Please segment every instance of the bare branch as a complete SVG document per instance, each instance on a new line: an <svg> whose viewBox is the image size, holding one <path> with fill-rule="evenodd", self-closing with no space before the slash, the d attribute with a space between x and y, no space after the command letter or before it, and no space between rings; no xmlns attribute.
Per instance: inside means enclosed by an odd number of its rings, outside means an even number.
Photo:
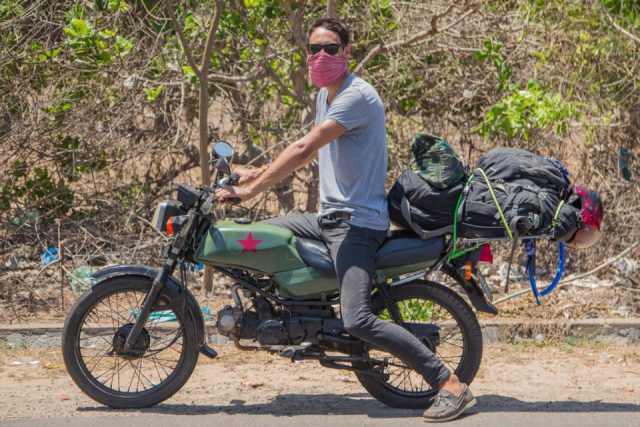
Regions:
<svg viewBox="0 0 640 427"><path fill-rule="evenodd" d="M288 87L284 84L280 78L274 71L269 68L265 69L270 77L271 76L276 83L284 93L284 94L293 98L302 103L305 103L303 98L300 96L290 91Z"/></svg>
<svg viewBox="0 0 640 427"><path fill-rule="evenodd" d="M304 12L305 6L305 0L299 0L296 5L296 10L297 11L293 12L290 2L286 1L284 2L284 6L292 31L295 42L299 49L304 52L306 47L304 40L302 36L302 20Z"/></svg>
<svg viewBox="0 0 640 427"><path fill-rule="evenodd" d="M602 6L603 12L603 13L607 19L611 24L612 25L623 34L630 38L633 42L640 43L640 38L637 36L628 31L618 24L617 24L613 18L606 9L604 5Z"/></svg>
<svg viewBox="0 0 640 427"><path fill-rule="evenodd" d="M208 111L209 103L208 80L208 71L210 64L211 53L215 39L215 35L218 26L223 5L221 0L217 0L215 13L209 30L203 55L199 77L200 88L199 93L199 135L200 165L203 184L208 186L210 182L209 156L208 149Z"/></svg>
<svg viewBox="0 0 640 427"><path fill-rule="evenodd" d="M195 61L191 48L185 36L181 26L174 12L174 6L172 0L164 0L165 8L172 22L174 28L177 34L184 51L186 57L189 64L197 76L200 77L201 73L200 69Z"/></svg>
<svg viewBox="0 0 640 427"><path fill-rule="evenodd" d="M213 21L212 21L207 38L205 50L203 54L201 66L201 70L202 76L206 77L210 65L211 57L211 53L215 39L215 34L218 27L223 6L222 0L216 0L216 9Z"/></svg>
<svg viewBox="0 0 640 427"><path fill-rule="evenodd" d="M453 1L444 12L434 15L430 21L430 29L418 33L407 39L398 41L384 45L379 45L372 49L356 67L353 73L358 73L375 57L380 54L397 49L411 46L432 36L445 32L463 21L475 11L475 7L471 9L449 24L441 28L438 28L438 20L447 15L452 11L457 1Z"/></svg>
<svg viewBox="0 0 640 427"><path fill-rule="evenodd" d="M224 83L241 83L254 81L259 80L265 77L270 73L267 67L261 67L263 69L257 68L251 73L246 75L234 76L219 74L208 74L208 80L213 82Z"/></svg>

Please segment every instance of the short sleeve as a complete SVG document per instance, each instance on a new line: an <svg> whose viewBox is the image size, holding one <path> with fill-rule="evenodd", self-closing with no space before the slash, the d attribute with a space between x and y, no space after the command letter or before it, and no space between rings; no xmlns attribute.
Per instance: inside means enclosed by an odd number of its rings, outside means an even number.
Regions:
<svg viewBox="0 0 640 427"><path fill-rule="evenodd" d="M331 119L344 127L348 132L365 124L369 118L369 107L363 95L357 90L348 90L338 95L331 104L327 113L324 119Z"/></svg>

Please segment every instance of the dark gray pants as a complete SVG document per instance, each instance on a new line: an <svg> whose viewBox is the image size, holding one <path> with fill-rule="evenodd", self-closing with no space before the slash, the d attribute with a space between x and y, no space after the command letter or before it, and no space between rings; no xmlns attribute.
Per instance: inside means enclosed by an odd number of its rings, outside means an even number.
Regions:
<svg viewBox="0 0 640 427"><path fill-rule="evenodd" d="M314 214L303 214L269 219L264 222L290 229L295 236L320 240L326 244L335 265L340 287L341 315L346 331L350 334L374 345L394 355L424 377L433 388L449 379L450 372L434 354L406 329L396 324L382 320L372 313L371 306L372 278L374 270L374 261L377 250L386 237L386 232L353 226L343 221L319 218Z"/></svg>

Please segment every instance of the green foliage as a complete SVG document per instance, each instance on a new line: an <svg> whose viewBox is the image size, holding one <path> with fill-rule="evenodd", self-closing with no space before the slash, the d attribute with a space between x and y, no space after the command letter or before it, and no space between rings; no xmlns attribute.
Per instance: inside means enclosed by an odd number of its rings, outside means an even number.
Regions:
<svg viewBox="0 0 640 427"><path fill-rule="evenodd" d="M77 64L87 68L97 68L101 66L107 66L112 64L116 58L126 56L130 53L134 46L133 39L119 36L117 30L112 30L106 29L98 31L86 20L77 17L73 17L64 29L67 39L67 44L71 49L72 56Z"/></svg>
<svg viewBox="0 0 640 427"><path fill-rule="evenodd" d="M53 147L56 153L55 158L57 168L63 176L69 182L74 182L80 180L84 173L91 171L99 171L104 169L108 166L107 157L105 150L88 146L80 136L65 136L59 135L57 140Z"/></svg>
<svg viewBox="0 0 640 427"><path fill-rule="evenodd" d="M127 12L130 8L130 7L125 0L109 0L107 9L112 12Z"/></svg>
<svg viewBox="0 0 640 427"><path fill-rule="evenodd" d="M636 0L604 0L604 6L607 10L610 13L620 20L624 27L626 27L632 31L636 31L640 30L640 3Z"/></svg>
<svg viewBox="0 0 640 427"><path fill-rule="evenodd" d="M194 85L198 83L198 79L196 74L194 70L189 66L186 65L181 67L182 70L185 76L189 82L190 84Z"/></svg>
<svg viewBox="0 0 640 427"><path fill-rule="evenodd" d="M126 12L130 9L130 5L124 0L94 0L94 3L97 9L101 11L118 12Z"/></svg>
<svg viewBox="0 0 640 427"><path fill-rule="evenodd" d="M164 87L161 85L154 88L153 87L149 88L145 88L144 91L145 92L147 96L147 100L151 102L156 101L163 91Z"/></svg>
<svg viewBox="0 0 640 427"><path fill-rule="evenodd" d="M544 89L537 80L530 80L524 90L516 90L492 106L485 115L483 122L473 130L479 132L485 140L498 134L502 133L510 138L521 138L527 142L533 129L553 130L559 135L565 134L571 119L579 119L580 113L579 104L568 101L559 93L551 93Z"/></svg>
<svg viewBox="0 0 640 427"><path fill-rule="evenodd" d="M413 299L402 301L397 305L403 320L407 322L431 322L439 319L433 319L433 314L434 304L432 301L428 301ZM386 307L378 316L383 320L391 321L391 316Z"/></svg>
<svg viewBox="0 0 640 427"><path fill-rule="evenodd" d="M29 211L36 210L42 212L57 212L62 215L67 212L73 200L74 194L65 184L63 180L57 180L52 177L47 167L33 167L24 161L14 161L11 165L8 178L0 188L0 212L12 212L12 205L17 206L19 211Z"/></svg>
<svg viewBox="0 0 640 427"><path fill-rule="evenodd" d="M398 27L398 23L395 19L392 6L392 2L389 0L372 0L370 5L371 9L371 12L375 19L376 23L387 30L394 30Z"/></svg>
<svg viewBox="0 0 640 427"><path fill-rule="evenodd" d="M69 112L77 102L84 98L87 93L86 89L82 87L72 87L72 89L68 90L64 87L56 91L56 96L51 100L53 101L42 109L51 114L52 114L53 124L57 124L64 118L65 114Z"/></svg>
<svg viewBox="0 0 640 427"><path fill-rule="evenodd" d="M499 90L514 89L513 85L510 85L509 81L511 74L511 68L506 63L504 56L500 53L504 46L500 42L494 41L491 37L487 37L484 41L482 50L476 51L474 54L474 58L479 61L490 60L494 66L496 72L498 83L497 85Z"/></svg>
<svg viewBox="0 0 640 427"><path fill-rule="evenodd" d="M10 18L22 15L24 12L24 7L19 0L3 0L0 4L0 22Z"/></svg>

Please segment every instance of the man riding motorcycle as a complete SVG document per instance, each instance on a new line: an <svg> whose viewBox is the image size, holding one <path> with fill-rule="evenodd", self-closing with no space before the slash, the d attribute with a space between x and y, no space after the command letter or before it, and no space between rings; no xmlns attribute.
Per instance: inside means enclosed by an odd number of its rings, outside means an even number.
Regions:
<svg viewBox="0 0 640 427"><path fill-rule="evenodd" d="M446 421L457 417L467 408L475 405L475 399L466 384L460 382L427 347L402 326L381 320L371 312L371 293L375 254L386 237L389 226L385 187L387 164L387 154L384 107L375 89L361 78L347 71L350 49L348 28L334 18L315 19L308 30L307 61L311 82L320 89L316 101L316 126L302 138L287 147L265 171L241 173L240 186L218 189L215 196L220 200L236 197L243 201L248 200L277 183L318 156L320 176L320 211L316 214L296 215L266 220L271 224L290 229L296 236L321 240L327 245L335 266L340 286L340 310L347 332L393 354L423 376L428 383L440 389L433 405L424 412L425 421Z"/></svg>

